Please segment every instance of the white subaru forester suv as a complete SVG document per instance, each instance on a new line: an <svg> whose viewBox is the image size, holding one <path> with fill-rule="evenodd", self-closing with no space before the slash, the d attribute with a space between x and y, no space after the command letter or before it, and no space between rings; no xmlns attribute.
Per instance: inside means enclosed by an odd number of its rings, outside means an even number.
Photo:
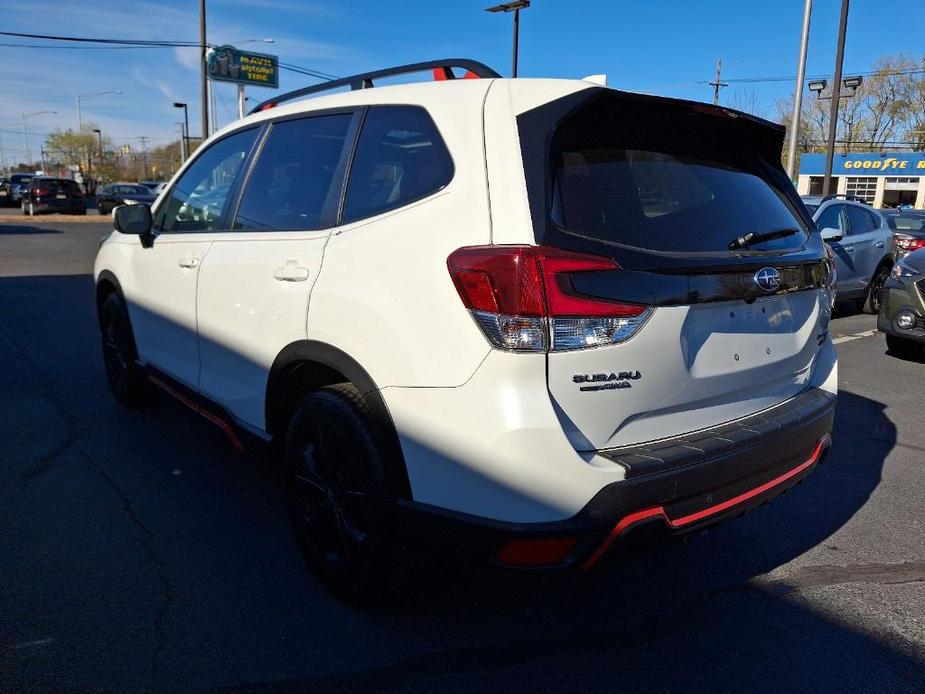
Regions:
<svg viewBox="0 0 925 694"><path fill-rule="evenodd" d="M727 108L624 92L577 80L505 79L475 61L447 60L379 71L285 94L215 134L193 155L154 204L120 206L94 265L106 373L115 395L126 404L139 404L153 385L171 393L223 428L237 446L246 433L280 444L286 464L291 518L302 550L325 583L338 592L359 595L388 571L395 547L467 554L511 567L591 567L623 534L644 524L680 534L747 511L801 481L829 451L837 388L837 359L828 333L831 268L818 232L780 165L783 128ZM434 81L372 87L382 77L433 70Z"/></svg>

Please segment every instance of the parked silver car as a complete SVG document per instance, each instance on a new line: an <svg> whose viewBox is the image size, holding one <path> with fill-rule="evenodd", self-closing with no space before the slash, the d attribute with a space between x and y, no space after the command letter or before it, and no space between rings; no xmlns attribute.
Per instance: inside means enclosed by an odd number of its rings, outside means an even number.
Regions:
<svg viewBox="0 0 925 694"><path fill-rule="evenodd" d="M820 199L804 198L804 202L813 213L813 218L823 238L830 246L834 254L837 277L837 300L853 300L859 310L875 314L879 312L881 291L896 259L896 249L893 234L884 216L864 203L839 196L830 196Z"/></svg>

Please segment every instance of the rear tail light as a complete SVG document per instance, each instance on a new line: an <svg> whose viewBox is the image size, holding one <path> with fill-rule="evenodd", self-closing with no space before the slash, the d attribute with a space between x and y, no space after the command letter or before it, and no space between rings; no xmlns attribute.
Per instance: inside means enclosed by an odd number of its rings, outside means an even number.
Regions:
<svg viewBox="0 0 925 694"><path fill-rule="evenodd" d="M49 189L37 188L32 191L33 195L40 196L46 195L50 194L51 191Z"/></svg>
<svg viewBox="0 0 925 694"><path fill-rule="evenodd" d="M501 349L536 352L572 350L618 343L630 338L650 316L652 310L642 305L609 301L577 294L572 283L572 274L583 272L619 270L618 266L612 259L539 246L476 246L461 248L451 254L447 261L448 269L461 298L492 345Z"/></svg>
<svg viewBox="0 0 925 694"><path fill-rule="evenodd" d="M919 238L902 234L894 234L894 239L897 246L903 250L911 252L925 247L925 238Z"/></svg>

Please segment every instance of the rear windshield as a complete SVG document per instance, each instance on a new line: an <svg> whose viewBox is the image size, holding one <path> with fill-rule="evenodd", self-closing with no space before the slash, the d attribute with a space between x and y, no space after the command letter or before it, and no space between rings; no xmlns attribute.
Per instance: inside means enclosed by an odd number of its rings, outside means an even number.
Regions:
<svg viewBox="0 0 925 694"><path fill-rule="evenodd" d="M728 252L730 242L751 231L757 234L786 229L796 230L793 235L751 245L752 250L767 251L799 248L806 242L806 228L772 178L767 164L746 148L723 142L724 118L686 113L650 106L644 114L603 100L579 108L561 122L554 133L550 150L552 187L551 214L553 222L566 232L606 243L656 252Z"/></svg>
<svg viewBox="0 0 925 694"><path fill-rule="evenodd" d="M14 184L22 184L27 183L34 177L31 175L14 174L11 178L11 182Z"/></svg>
<svg viewBox="0 0 925 694"><path fill-rule="evenodd" d="M925 216L917 217L887 216L889 226L895 231L904 232L921 232L925 231Z"/></svg>
<svg viewBox="0 0 925 694"><path fill-rule="evenodd" d="M78 184L74 181L69 179L34 179L32 182L33 187L38 187L53 190L71 192L79 192Z"/></svg>

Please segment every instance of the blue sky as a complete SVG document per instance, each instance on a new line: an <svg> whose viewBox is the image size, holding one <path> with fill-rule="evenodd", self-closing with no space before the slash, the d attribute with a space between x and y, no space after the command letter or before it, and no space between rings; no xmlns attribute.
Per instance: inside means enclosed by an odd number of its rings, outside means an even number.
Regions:
<svg viewBox="0 0 925 694"><path fill-rule="evenodd" d="M696 82L713 78L717 57L724 60L723 78L783 77L795 75L803 0L748 2L723 0L623 2L537 0L522 14L520 76L578 77L605 72L614 87L709 101L712 88ZM438 57L463 56L482 60L507 75L511 60L511 17L482 11L490 2L435 2L288 0L209 0L208 41L218 44L272 36L274 45L250 44L245 48L279 55L283 61L339 75ZM171 106L173 101L189 101L192 133L199 131L197 49L51 50L0 47L0 131L8 160L22 156L22 114L55 109L58 114L33 117L27 123L31 147L35 152L50 129L76 127L75 95L113 89L125 93L82 101L83 120L95 122L116 143L137 146L143 134L153 147L175 138L180 112ZM40 12L3 13L3 30L33 33L140 39L198 40L197 0L87 0L77 1L47 0ZM925 0L853 0L851 7L845 63L846 72L868 71L884 53L920 53L925 45ZM840 1L815 0L808 61L808 75L832 73ZM732 85L722 92L726 102L738 92L753 91L765 116L775 116L774 100L792 92L792 81ZM216 93L219 125L231 121L235 108L233 87L220 84ZM281 90L309 84L312 79L282 71ZM273 95L273 90L254 88L249 93L258 100ZM0 37L2 43L40 43Z"/></svg>

